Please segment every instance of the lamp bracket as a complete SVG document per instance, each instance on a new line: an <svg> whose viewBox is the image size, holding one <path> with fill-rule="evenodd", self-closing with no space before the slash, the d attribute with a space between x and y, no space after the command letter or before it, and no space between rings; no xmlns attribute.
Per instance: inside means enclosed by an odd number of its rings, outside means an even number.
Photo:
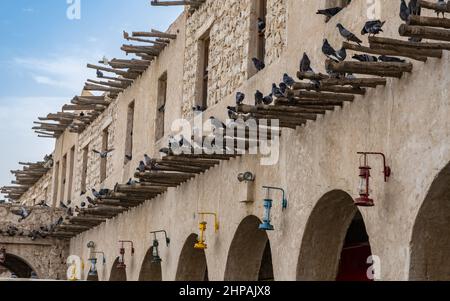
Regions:
<svg viewBox="0 0 450 301"><path fill-rule="evenodd" d="M386 183L388 179L391 175L391 169L386 163L386 157L384 153L378 152L359 152L356 154L361 155L365 156L364 157L364 163L367 167L367 158L370 154L371 155L381 156L383 160L383 168L384 180Z"/></svg>
<svg viewBox="0 0 450 301"><path fill-rule="evenodd" d="M267 189L268 191L273 190L277 190L282 192L282 208L283 210L287 209L288 205L288 201L286 197L286 193L284 189L278 187L268 186L263 186L263 189Z"/></svg>
<svg viewBox="0 0 450 301"><path fill-rule="evenodd" d="M210 215L214 216L214 227L216 233L219 229L219 224L218 217L216 213L206 212L198 212L199 215L203 217L203 216L208 215Z"/></svg>

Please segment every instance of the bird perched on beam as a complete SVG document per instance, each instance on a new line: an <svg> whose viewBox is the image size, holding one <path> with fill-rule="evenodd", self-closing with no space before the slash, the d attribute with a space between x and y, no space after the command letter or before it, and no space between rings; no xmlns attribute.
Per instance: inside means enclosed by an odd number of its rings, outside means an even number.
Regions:
<svg viewBox="0 0 450 301"><path fill-rule="evenodd" d="M369 34L369 36L372 35L374 36L380 33L381 32L383 32L382 28L384 25L386 21L377 20L373 20L371 21L367 21L364 26L361 32L362 35Z"/></svg>
<svg viewBox="0 0 450 301"><path fill-rule="evenodd" d="M402 21L407 22L409 18L410 12L410 10L405 0L401 0L400 5L400 11L399 15Z"/></svg>
<svg viewBox="0 0 450 301"><path fill-rule="evenodd" d="M332 7L334 8L321 9L316 12L316 14L320 14L326 16L326 22L327 22L333 17L339 13L343 8L341 7Z"/></svg>
<svg viewBox="0 0 450 301"><path fill-rule="evenodd" d="M103 78L104 76L104 75L99 69L98 71L97 69L96 74L98 78Z"/></svg>
<svg viewBox="0 0 450 301"><path fill-rule="evenodd" d="M342 37L343 37L348 41L354 42L358 44L359 45L361 45L362 41L354 34L348 30L340 23L339 22L336 26L338 29Z"/></svg>
<svg viewBox="0 0 450 301"><path fill-rule="evenodd" d="M264 95L263 94L261 91L257 90L255 94L255 105L261 105L263 102Z"/></svg>
<svg viewBox="0 0 450 301"><path fill-rule="evenodd" d="M358 61L363 62L376 62L378 61L377 57L365 54L362 54L358 55L353 55L353 57L352 58Z"/></svg>
<svg viewBox="0 0 450 301"><path fill-rule="evenodd" d="M324 39L323 42L322 50L323 54L329 58L330 59L339 62L340 60L336 53L336 51L329 43L327 39Z"/></svg>
<svg viewBox="0 0 450 301"><path fill-rule="evenodd" d="M258 32L261 33L265 30L266 26L266 22L263 19L259 18L257 20Z"/></svg>
<svg viewBox="0 0 450 301"><path fill-rule="evenodd" d="M379 61L386 62L392 62L405 63L406 61L406 60L395 57L383 55L378 57Z"/></svg>
<svg viewBox="0 0 450 301"><path fill-rule="evenodd" d="M438 0L437 3L437 5L439 9L437 10L436 11L438 19L440 15L442 13L444 19L445 17L445 11L447 7L447 4L445 0Z"/></svg>
<svg viewBox="0 0 450 301"><path fill-rule="evenodd" d="M106 159L110 153L114 151L114 149L107 150L105 151L101 151L101 152L94 149L93 152L99 155L102 159Z"/></svg>
<svg viewBox="0 0 450 301"><path fill-rule="evenodd" d="M265 67L265 63L262 61L256 58L252 58L252 61L256 69L259 71L263 70Z"/></svg>
<svg viewBox="0 0 450 301"><path fill-rule="evenodd" d="M278 88L278 87L274 82L272 85L272 95L276 97L277 98L281 98L286 96L282 93L282 92L280 88Z"/></svg>
<svg viewBox="0 0 450 301"><path fill-rule="evenodd" d="M31 211L29 211L24 207L20 207L19 209L15 209L11 210L11 214L12 213L15 215L20 216L19 220L18 221L19 223L26 219L30 215Z"/></svg>
<svg viewBox="0 0 450 301"><path fill-rule="evenodd" d="M300 72L307 73L305 72L310 72L314 73L314 72L311 66L311 61L305 51L303 55L303 56L300 62L300 66L299 68Z"/></svg>
<svg viewBox="0 0 450 301"><path fill-rule="evenodd" d="M241 92L237 92L236 95L236 105L238 106L242 105L243 101L244 103L245 98L245 94Z"/></svg>
<svg viewBox="0 0 450 301"><path fill-rule="evenodd" d="M287 85L288 87L292 87L295 83L294 79L291 77L286 73L283 76L283 83Z"/></svg>

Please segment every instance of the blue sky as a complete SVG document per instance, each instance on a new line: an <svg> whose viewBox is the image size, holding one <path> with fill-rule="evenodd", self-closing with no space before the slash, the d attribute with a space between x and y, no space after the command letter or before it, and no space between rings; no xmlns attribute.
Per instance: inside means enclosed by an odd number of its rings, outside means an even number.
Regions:
<svg viewBox="0 0 450 301"><path fill-rule="evenodd" d="M54 140L38 138L31 129L38 116L44 116L51 112L56 112L75 95L79 93L86 78L95 78L95 71L84 68L87 62L95 63L105 55L109 58L126 56L119 49L124 42L121 31L144 31L154 29L165 30L169 25L182 12L182 7L151 7L149 0L81 0L80 20L71 20L67 17L68 3L78 0L0 0L0 64L2 68L0 75L0 140L2 144L0 151L0 186L8 185L13 178L9 172L19 168L17 161L37 161L42 159L44 155L53 151Z"/></svg>

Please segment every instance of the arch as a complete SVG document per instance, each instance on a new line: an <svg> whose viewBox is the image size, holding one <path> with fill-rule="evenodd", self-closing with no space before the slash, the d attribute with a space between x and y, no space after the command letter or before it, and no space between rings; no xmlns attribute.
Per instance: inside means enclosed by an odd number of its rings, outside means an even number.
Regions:
<svg viewBox="0 0 450 301"><path fill-rule="evenodd" d="M159 261L158 263L152 262L152 257L153 247L150 247L146 254L144 258L139 276L139 281L162 281L162 271L161 264Z"/></svg>
<svg viewBox="0 0 450 301"><path fill-rule="evenodd" d="M270 280L274 280L270 242L266 232L258 229L261 222L256 216L248 216L241 222L236 231L229 250L228 255L224 278L225 281L247 281Z"/></svg>
<svg viewBox="0 0 450 301"><path fill-rule="evenodd" d="M123 282L127 281L126 269L120 268L119 270L118 266L119 262L119 258L118 256L114 263L111 270L110 277L109 281Z"/></svg>
<svg viewBox="0 0 450 301"><path fill-rule="evenodd" d="M438 175L433 182L417 214L413 228L410 245L410 259L409 276L410 280L450 280L450 275L448 272L450 269L450 162Z"/></svg>
<svg viewBox="0 0 450 301"><path fill-rule="evenodd" d="M208 281L208 272L206 256L205 251L203 250L194 249L194 246L197 240L197 234L191 234L187 239L182 249L179 259L176 276L176 281Z"/></svg>
<svg viewBox="0 0 450 301"><path fill-rule="evenodd" d="M6 254L6 259L4 263L0 264L0 266L1 266L5 268L9 271L14 274L19 278L25 278L23 279L29 278L31 277L33 272L36 276L37 275L36 270L32 268L32 267L27 261L20 257L13 254L7 253Z"/></svg>
<svg viewBox="0 0 450 301"><path fill-rule="evenodd" d="M321 197L312 211L306 225L302 240L297 267L297 280L306 281L363 280L361 275L362 273L361 269L365 267L367 258L361 258L366 255L370 255L370 246L363 220L351 196L342 190L333 190ZM348 264L359 267L359 275L348 275L349 271L355 273L354 268L348 267ZM357 250L357 256L352 255L348 256L348 252L352 247L363 248Z"/></svg>

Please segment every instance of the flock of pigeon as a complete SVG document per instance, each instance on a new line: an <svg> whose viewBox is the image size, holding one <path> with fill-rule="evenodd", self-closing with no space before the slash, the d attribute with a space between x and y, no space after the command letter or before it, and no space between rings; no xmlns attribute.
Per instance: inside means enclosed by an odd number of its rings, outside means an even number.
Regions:
<svg viewBox="0 0 450 301"><path fill-rule="evenodd" d="M60 217L59 219L52 223L46 226L42 226L37 229L30 230L20 229L12 224L8 225L5 229L0 229L0 235L5 235L11 237L28 237L33 241L39 238L45 239L55 231L58 226L64 222L64 218Z"/></svg>

